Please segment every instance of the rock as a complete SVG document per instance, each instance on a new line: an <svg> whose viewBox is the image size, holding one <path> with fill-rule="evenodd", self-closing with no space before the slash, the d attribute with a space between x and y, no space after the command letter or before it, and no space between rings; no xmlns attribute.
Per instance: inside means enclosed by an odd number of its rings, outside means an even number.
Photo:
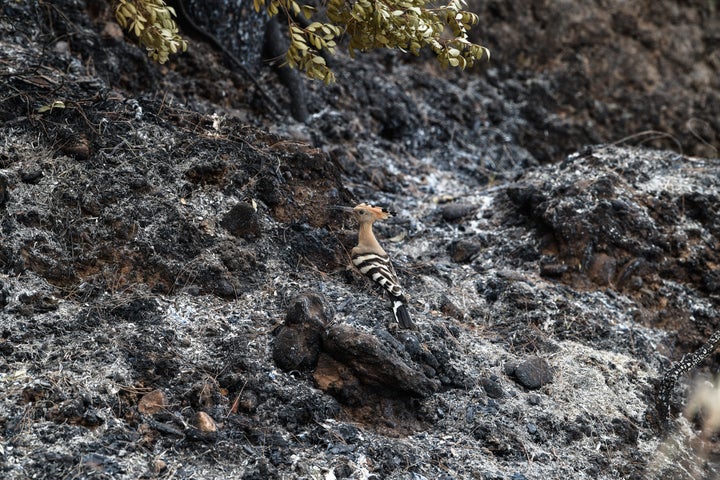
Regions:
<svg viewBox="0 0 720 480"><path fill-rule="evenodd" d="M98 453L89 453L82 456L79 463L79 468L93 472L94 475L100 476L111 476L119 472L119 470L117 463L113 458L102 455Z"/></svg>
<svg viewBox="0 0 720 480"><path fill-rule="evenodd" d="M66 138L61 138L57 139L62 142L60 148L61 152L78 160L83 161L89 158L91 153L90 142L85 135L79 134L81 135L71 135Z"/></svg>
<svg viewBox="0 0 720 480"><path fill-rule="evenodd" d="M439 308L442 313L450 317L454 318L458 320L463 320L467 314L460 308L451 300L445 295L443 295L440 300L440 304Z"/></svg>
<svg viewBox="0 0 720 480"><path fill-rule="evenodd" d="M193 419L194 426L201 432L206 433L213 433L217 431L217 427L216 423L212 417L208 414L201 411L196 413Z"/></svg>
<svg viewBox="0 0 720 480"><path fill-rule="evenodd" d="M154 390L141 397L138 403L138 408L139 412L145 415L152 415L157 413L167 407L167 402L164 393L160 390Z"/></svg>
<svg viewBox="0 0 720 480"><path fill-rule="evenodd" d="M614 258L604 253L596 253L590 261L590 266L587 273L588 277L598 285L606 286L611 284L615 276L617 268L617 260Z"/></svg>
<svg viewBox="0 0 720 480"><path fill-rule="evenodd" d="M320 348L322 332L333 319L333 311L327 307L327 301L322 297L313 293L308 293L295 298L291 303L286 315L285 324L280 328L273 345L273 359L277 365L285 370L312 370L317 363Z"/></svg>
<svg viewBox="0 0 720 480"><path fill-rule="evenodd" d="M123 41L124 35L122 30L116 22L112 21L108 21L104 26L101 34L103 38L107 39L111 39L117 42Z"/></svg>
<svg viewBox="0 0 720 480"><path fill-rule="evenodd" d="M57 310L59 302L58 299L51 295L37 291L39 292L27 293L23 293L18 296L19 302L27 307L30 312L45 312Z"/></svg>
<svg viewBox="0 0 720 480"><path fill-rule="evenodd" d="M320 354L316 367L312 374L318 388L335 396L342 403L352 406L364 403L369 395L364 392L360 380L349 367L326 354Z"/></svg>
<svg viewBox="0 0 720 480"><path fill-rule="evenodd" d="M279 188L278 182L274 177L268 176L264 176L258 180L255 189L255 193L258 199L270 207L277 207L283 203L283 193Z"/></svg>
<svg viewBox="0 0 720 480"><path fill-rule="evenodd" d="M20 172L20 178L24 183L34 185L40 182L44 175L43 170L39 168L24 170Z"/></svg>
<svg viewBox="0 0 720 480"><path fill-rule="evenodd" d="M227 213L223 217L220 224L230 232L233 236L244 238L252 238L260 236L260 228L258 214L253 206L245 202L241 202L236 205Z"/></svg>
<svg viewBox="0 0 720 480"><path fill-rule="evenodd" d="M562 277L569 269L568 265L558 262L553 259L544 259L540 265L540 275L544 277L555 278Z"/></svg>
<svg viewBox="0 0 720 480"><path fill-rule="evenodd" d="M249 413L253 413L256 409L259 402L257 396L254 391L250 390L244 390L240 395L238 399L238 406L244 411Z"/></svg>
<svg viewBox="0 0 720 480"><path fill-rule="evenodd" d="M477 253L483 248L483 245L479 242L472 240L459 240L451 245L450 250L452 260L458 263L467 263L472 261Z"/></svg>
<svg viewBox="0 0 720 480"><path fill-rule="evenodd" d="M276 364L281 368L288 371L295 370L305 371L311 370L315 367L320 350L320 331L316 330L292 327L283 327L276 336L273 346L273 358Z"/></svg>
<svg viewBox="0 0 720 480"><path fill-rule="evenodd" d="M441 210L442 218L447 221L452 222L457 221L477 211L478 207L474 205L470 204L462 203L452 203L444 205L439 209Z"/></svg>
<svg viewBox="0 0 720 480"><path fill-rule="evenodd" d="M332 326L323 336L323 351L326 355L320 357L324 362L319 362L315 377L319 385L324 385L331 392L341 391L344 398L351 398L361 394L363 388L370 388L374 393L387 396L408 395L423 398L428 396L439 388L438 382L427 378L420 366L404 361L394 349L382 343L374 336L362 332L346 324Z"/></svg>
<svg viewBox="0 0 720 480"><path fill-rule="evenodd" d="M9 342L3 339L0 339L0 352L3 356L8 357L12 354L14 350L14 346Z"/></svg>
<svg viewBox="0 0 720 480"><path fill-rule="evenodd" d="M185 174L186 178L192 183L204 185L211 184L220 184L227 174L228 166L224 160L220 159L213 159L213 161L196 165L186 171Z"/></svg>
<svg viewBox="0 0 720 480"><path fill-rule="evenodd" d="M158 474L162 473L167 467L167 463L163 460L159 458L154 458L151 463L151 468L153 473Z"/></svg>
<svg viewBox="0 0 720 480"><path fill-rule="evenodd" d="M486 377L482 377L480 382L488 397L495 399L502 398L504 393L501 384L495 379L490 378Z"/></svg>
<svg viewBox="0 0 720 480"><path fill-rule="evenodd" d="M529 389L538 389L544 385L552 381L553 377L552 369L545 359L534 356L518 364L509 364L506 368L506 373L513 376L519 384Z"/></svg>
<svg viewBox="0 0 720 480"><path fill-rule="evenodd" d="M307 325L315 329L320 329L325 327L331 322L334 315L333 311L328 305L326 299L320 295L312 293L306 293L295 298L292 302L287 312L285 324L288 326Z"/></svg>

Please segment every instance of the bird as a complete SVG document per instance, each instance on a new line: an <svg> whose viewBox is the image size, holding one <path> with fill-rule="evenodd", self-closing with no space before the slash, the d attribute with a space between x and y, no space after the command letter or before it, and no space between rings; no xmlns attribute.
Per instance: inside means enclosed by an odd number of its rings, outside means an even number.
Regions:
<svg viewBox="0 0 720 480"><path fill-rule="evenodd" d="M392 302L392 309L396 323L403 329L412 329L416 328L410 316L407 305L407 297L397 277L396 273L388 255L375 237L372 227L375 221L389 219L394 213L384 208L375 206L365 203L361 203L351 209L355 217L359 221L358 244L351 251L351 260L354 266L364 275L387 292Z"/></svg>

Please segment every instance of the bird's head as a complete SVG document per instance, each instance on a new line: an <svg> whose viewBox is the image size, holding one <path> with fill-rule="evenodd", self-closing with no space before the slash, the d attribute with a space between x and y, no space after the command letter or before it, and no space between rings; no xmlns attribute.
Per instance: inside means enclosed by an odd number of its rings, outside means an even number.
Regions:
<svg viewBox="0 0 720 480"><path fill-rule="evenodd" d="M364 222L369 221L373 222L377 220L384 220L394 215L393 212L382 207L375 206L365 203L361 203L356 206L353 209L354 214L360 222Z"/></svg>
<svg viewBox="0 0 720 480"><path fill-rule="evenodd" d="M351 213L352 212L359 222L373 222L377 220L384 220L393 216L394 216L394 212L388 209L371 205L366 203L361 203L354 207L336 206L330 208L334 210L339 210Z"/></svg>

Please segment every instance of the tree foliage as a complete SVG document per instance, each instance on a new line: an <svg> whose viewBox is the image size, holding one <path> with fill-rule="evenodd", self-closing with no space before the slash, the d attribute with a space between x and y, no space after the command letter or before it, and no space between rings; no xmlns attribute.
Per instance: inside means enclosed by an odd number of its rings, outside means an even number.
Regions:
<svg viewBox="0 0 720 480"><path fill-rule="evenodd" d="M172 17L176 17L176 11L171 7L166 5L163 0L117 0L115 7L116 20L121 27L135 35L141 45L145 46L150 57L161 64L166 62L171 54L187 50L187 42L180 37L177 25Z"/></svg>
<svg viewBox="0 0 720 480"><path fill-rule="evenodd" d="M466 7L466 0L449 0L447 4L434 5L425 0L327 0L324 8L328 21L311 21L317 14L315 7L295 0L253 0L255 9L259 11L264 8L271 17L283 12L287 18L290 43L286 56L287 65L302 70L310 77L329 83L334 82L334 76L322 55L323 51L334 55L340 36L346 35L349 39L349 50L352 57L356 52L379 48L394 48L417 55L425 47L431 49L443 66L466 68L484 57L489 57L489 49L468 41L468 33L473 24L478 24L478 16L462 9ZM116 18L122 27L134 33L153 59L163 64L168 58L168 54L187 49L187 43L180 37L174 19L175 11L161 0L116 0ZM302 24L296 20L302 16L309 21Z"/></svg>

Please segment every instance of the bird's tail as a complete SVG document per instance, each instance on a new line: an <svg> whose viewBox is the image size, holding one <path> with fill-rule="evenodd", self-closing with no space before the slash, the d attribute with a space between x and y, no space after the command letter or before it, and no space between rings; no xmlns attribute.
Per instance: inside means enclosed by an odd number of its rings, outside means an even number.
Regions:
<svg viewBox="0 0 720 480"><path fill-rule="evenodd" d="M396 321L402 329L417 329L413 323L406 305L405 305L404 301L397 299L393 299L393 311Z"/></svg>

